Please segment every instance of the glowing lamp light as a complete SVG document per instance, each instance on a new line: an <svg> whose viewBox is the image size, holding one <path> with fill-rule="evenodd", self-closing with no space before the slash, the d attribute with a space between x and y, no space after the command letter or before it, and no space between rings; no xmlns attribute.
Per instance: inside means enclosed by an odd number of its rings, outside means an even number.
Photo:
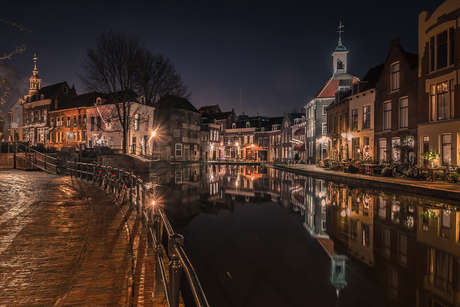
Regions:
<svg viewBox="0 0 460 307"><path fill-rule="evenodd" d="M239 146L239 144L240 143L236 142L236 146Z"/></svg>
<svg viewBox="0 0 460 307"><path fill-rule="evenodd" d="M326 203L325 199L322 199L321 202L321 206L323 206L323 208L326 204Z"/></svg>
<svg viewBox="0 0 460 307"><path fill-rule="evenodd" d="M154 137L156 136L156 130L155 130L151 132L151 136Z"/></svg>
<svg viewBox="0 0 460 307"><path fill-rule="evenodd" d="M347 211L343 210L342 209L341 214L342 217L346 217L346 212Z"/></svg>
<svg viewBox="0 0 460 307"><path fill-rule="evenodd" d="M152 200L152 206L155 206L156 202L155 200Z"/></svg>

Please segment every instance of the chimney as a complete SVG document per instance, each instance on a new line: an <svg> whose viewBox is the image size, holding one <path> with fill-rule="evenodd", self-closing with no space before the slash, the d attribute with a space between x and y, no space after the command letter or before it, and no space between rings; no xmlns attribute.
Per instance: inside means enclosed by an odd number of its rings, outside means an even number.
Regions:
<svg viewBox="0 0 460 307"><path fill-rule="evenodd" d="M58 108L58 99L57 95L55 95L55 99L54 104L55 108L53 109L57 110Z"/></svg>

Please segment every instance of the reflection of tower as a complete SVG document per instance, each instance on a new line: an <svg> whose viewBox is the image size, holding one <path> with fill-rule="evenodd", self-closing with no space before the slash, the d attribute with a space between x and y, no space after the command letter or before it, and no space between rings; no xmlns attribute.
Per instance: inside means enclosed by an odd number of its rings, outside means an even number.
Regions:
<svg viewBox="0 0 460 307"><path fill-rule="evenodd" d="M340 290L344 288L347 284L345 274L345 262L348 258L344 255L331 255L331 273L330 280L333 286L335 287L337 296L338 298Z"/></svg>

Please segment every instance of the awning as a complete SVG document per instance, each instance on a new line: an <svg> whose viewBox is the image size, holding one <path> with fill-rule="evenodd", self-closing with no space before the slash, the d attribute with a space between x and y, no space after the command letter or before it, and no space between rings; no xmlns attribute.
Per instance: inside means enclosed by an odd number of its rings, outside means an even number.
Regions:
<svg viewBox="0 0 460 307"><path fill-rule="evenodd" d="M304 135L305 133L305 127L304 127L302 128L301 128L295 131L294 135Z"/></svg>
<svg viewBox="0 0 460 307"><path fill-rule="evenodd" d="M299 144L295 146L294 149L294 150L301 151L305 151L305 144Z"/></svg>

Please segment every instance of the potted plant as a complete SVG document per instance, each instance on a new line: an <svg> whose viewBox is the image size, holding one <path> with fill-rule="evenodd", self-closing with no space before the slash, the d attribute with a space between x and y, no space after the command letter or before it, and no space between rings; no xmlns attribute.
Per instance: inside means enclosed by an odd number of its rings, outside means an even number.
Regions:
<svg viewBox="0 0 460 307"><path fill-rule="evenodd" d="M438 155L437 151L435 151L427 150L429 151L420 153L420 155L423 159L428 160L431 166L432 168L433 166L433 161L436 159L437 153Z"/></svg>

